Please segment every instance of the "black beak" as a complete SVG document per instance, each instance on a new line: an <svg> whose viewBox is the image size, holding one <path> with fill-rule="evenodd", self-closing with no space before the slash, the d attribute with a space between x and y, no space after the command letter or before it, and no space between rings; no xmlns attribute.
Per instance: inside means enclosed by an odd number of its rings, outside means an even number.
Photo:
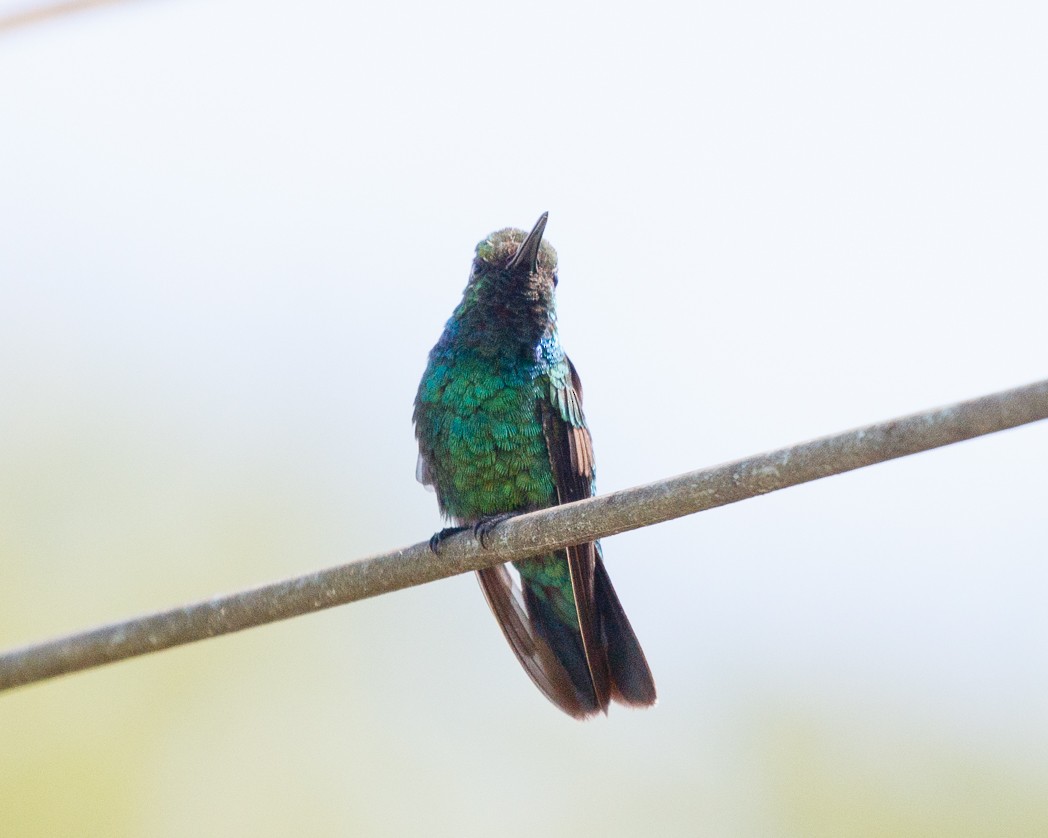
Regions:
<svg viewBox="0 0 1048 838"><path fill-rule="evenodd" d="M548 212L544 212L539 218L531 231L520 246L517 252L506 266L508 270L517 270L526 268L529 275L536 271L540 247L544 230L548 219Z"/></svg>

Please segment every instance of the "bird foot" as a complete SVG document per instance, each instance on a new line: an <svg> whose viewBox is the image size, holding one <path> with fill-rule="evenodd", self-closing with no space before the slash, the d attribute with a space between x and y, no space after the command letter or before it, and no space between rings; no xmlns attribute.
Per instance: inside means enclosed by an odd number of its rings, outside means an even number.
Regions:
<svg viewBox="0 0 1048 838"><path fill-rule="evenodd" d="M493 529L499 524L517 515L519 513L501 513L493 515L485 516L473 525L473 533L484 549L488 549L489 545L487 540Z"/></svg>
<svg viewBox="0 0 1048 838"><path fill-rule="evenodd" d="M458 533L465 531L470 528L463 526L457 526L455 527L447 527L434 534L429 541L429 549L436 555L439 551L440 544L448 537Z"/></svg>

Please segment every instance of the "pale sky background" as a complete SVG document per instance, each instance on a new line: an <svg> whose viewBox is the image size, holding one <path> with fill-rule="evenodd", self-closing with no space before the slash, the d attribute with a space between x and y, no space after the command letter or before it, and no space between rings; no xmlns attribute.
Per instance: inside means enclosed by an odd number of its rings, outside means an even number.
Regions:
<svg viewBox="0 0 1048 838"><path fill-rule="evenodd" d="M411 404L426 355L463 289L475 243L494 228L530 225L548 209L547 239L559 250L561 337L582 375L604 492L1044 377L1048 282L1048 12L1042 3L898 3L249 3L236 0L169 0L116 5L0 33L0 646L11 646L311 570L425 539L441 525L433 496L415 483ZM6 835L365 835L1012 836L1048 834L1048 578L1044 520L1048 427L1033 425L606 540L607 564L658 680L660 706L578 725L548 706L515 662L471 577L462 577L0 696L0 832ZM0 16L28 5L0 1Z"/></svg>

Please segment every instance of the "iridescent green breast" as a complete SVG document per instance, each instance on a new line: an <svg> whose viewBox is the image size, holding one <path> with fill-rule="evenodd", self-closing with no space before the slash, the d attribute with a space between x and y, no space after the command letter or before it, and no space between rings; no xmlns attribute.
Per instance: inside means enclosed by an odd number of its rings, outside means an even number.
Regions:
<svg viewBox="0 0 1048 838"><path fill-rule="evenodd" d="M555 502L556 497L546 444L536 402L548 392L548 380L536 364L468 354L455 357L434 353L422 380L416 401L415 420L420 449L444 512L457 521L468 522L493 514L545 507Z"/></svg>

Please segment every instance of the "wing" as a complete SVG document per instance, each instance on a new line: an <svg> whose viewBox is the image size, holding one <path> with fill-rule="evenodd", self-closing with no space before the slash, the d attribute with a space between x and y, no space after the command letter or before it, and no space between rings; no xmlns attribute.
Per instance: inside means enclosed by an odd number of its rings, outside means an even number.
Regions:
<svg viewBox="0 0 1048 838"><path fill-rule="evenodd" d="M594 461L591 435L586 425L582 409L582 387L580 378L567 356L550 371L549 401L542 404L543 427L559 503L566 503L590 497L594 489ZM602 637L601 617L596 600L596 549L592 542L567 548L566 552L584 652L598 706L606 711L611 695L611 682L606 645Z"/></svg>
<svg viewBox="0 0 1048 838"><path fill-rule="evenodd" d="M656 691L653 678L640 645L615 592L603 563L599 543L587 543L567 550L572 583L585 651L597 699L602 710L606 710L610 698L632 706L650 706L656 702ZM543 421L559 502L565 503L589 497L594 493L594 459L591 437L582 412L582 385L577 372L566 355L563 362L551 375L550 407L544 411Z"/></svg>

